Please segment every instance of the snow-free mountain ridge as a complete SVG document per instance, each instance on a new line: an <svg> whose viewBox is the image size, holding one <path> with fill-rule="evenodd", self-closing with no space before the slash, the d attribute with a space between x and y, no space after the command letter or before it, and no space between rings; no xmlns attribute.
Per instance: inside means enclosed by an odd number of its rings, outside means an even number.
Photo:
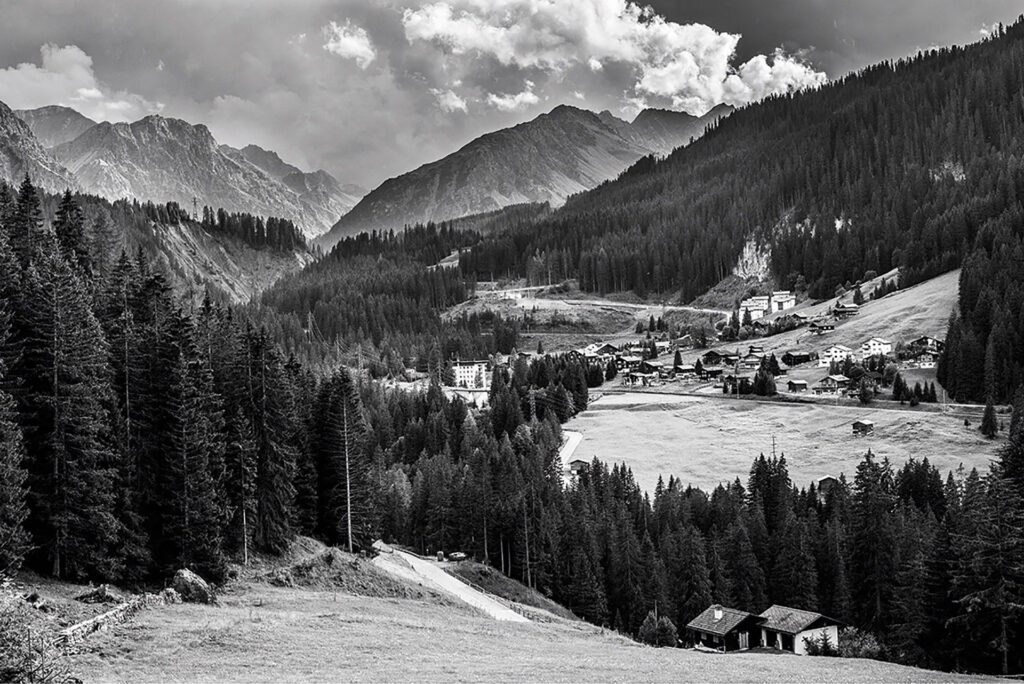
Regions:
<svg viewBox="0 0 1024 684"><path fill-rule="evenodd" d="M635 161L648 154L664 154L698 136L707 125L732 110L718 107L703 118L676 112L662 112L638 116L632 124L606 113L598 114L564 104L528 122L481 136L448 156L385 182L367 195L318 242L329 248L346 236L364 231L397 229L419 222L448 220L463 216L493 211L513 204L546 202L561 205L569 195L585 191L615 177Z"/></svg>

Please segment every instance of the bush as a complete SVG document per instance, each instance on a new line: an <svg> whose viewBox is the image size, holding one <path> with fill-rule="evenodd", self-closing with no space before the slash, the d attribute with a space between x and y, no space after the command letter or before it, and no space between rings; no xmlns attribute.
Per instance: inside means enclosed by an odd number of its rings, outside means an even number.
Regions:
<svg viewBox="0 0 1024 684"><path fill-rule="evenodd" d="M822 633L819 638L804 638L805 654L813 656L836 657L840 654L837 648L831 641L827 633Z"/></svg>
<svg viewBox="0 0 1024 684"><path fill-rule="evenodd" d="M650 611L644 620L639 631L638 640L645 644L657 647L676 647L678 643L678 633L676 627L668 617L656 618L654 611Z"/></svg>
<svg viewBox="0 0 1024 684"><path fill-rule="evenodd" d="M879 659L882 649L875 636L870 633L859 630L853 627L846 627L840 632L838 649L840 657L849 658L864 658Z"/></svg>
<svg viewBox="0 0 1024 684"><path fill-rule="evenodd" d="M668 647L674 647L678 646L678 635L677 628L668 617L662 617L658 620L657 631L657 641L659 646Z"/></svg>
<svg viewBox="0 0 1024 684"><path fill-rule="evenodd" d="M62 656L51 643L47 634L33 634L29 627L27 617L24 611L31 610L25 607L20 599L5 590L0 577L0 682L29 682L58 683L75 681L70 675Z"/></svg>

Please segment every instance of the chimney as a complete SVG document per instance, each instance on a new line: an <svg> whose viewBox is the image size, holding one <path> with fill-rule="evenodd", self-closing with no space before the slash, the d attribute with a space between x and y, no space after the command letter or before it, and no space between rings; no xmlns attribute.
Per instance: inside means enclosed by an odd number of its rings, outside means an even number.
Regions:
<svg viewBox="0 0 1024 684"><path fill-rule="evenodd" d="M714 606L714 619L717 621L722 619L724 614L721 606Z"/></svg>

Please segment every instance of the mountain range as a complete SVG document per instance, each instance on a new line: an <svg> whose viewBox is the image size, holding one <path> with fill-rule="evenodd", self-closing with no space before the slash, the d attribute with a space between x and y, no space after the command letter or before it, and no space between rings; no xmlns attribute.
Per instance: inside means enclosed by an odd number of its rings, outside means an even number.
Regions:
<svg viewBox="0 0 1024 684"><path fill-rule="evenodd" d="M206 126L154 115L132 123L97 123L67 107L51 106L14 113L7 107L2 115L4 155L3 177L14 180L28 170L41 186L56 192L69 187L111 199L128 197L159 202L175 201L187 208L195 198L198 203L232 211L289 218L309 236L320 234L356 203L364 191L356 186L341 184L325 171L304 172L280 159L276 153L251 145L239 150L218 144Z"/></svg>
<svg viewBox="0 0 1024 684"><path fill-rule="evenodd" d="M561 204L570 196L612 179L644 155L663 155L701 135L706 127L732 111L732 107L718 106L702 117L662 110L646 110L629 123L606 111L598 114L564 104L528 122L481 136L450 155L380 184L335 224L330 232L317 239L327 249L344 237L365 231L396 229L419 222L438 221L497 210L508 205L527 203Z"/></svg>
<svg viewBox="0 0 1024 684"><path fill-rule="evenodd" d="M53 157L33 134L29 126L4 103L0 101L0 178L18 182L27 172L37 185L53 192L62 192L65 188L79 189L79 184L74 175Z"/></svg>

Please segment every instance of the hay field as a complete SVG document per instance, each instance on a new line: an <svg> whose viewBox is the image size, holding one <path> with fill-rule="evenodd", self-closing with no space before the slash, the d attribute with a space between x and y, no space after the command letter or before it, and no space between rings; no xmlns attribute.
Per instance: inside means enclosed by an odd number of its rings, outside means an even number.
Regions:
<svg viewBox="0 0 1024 684"><path fill-rule="evenodd" d="M815 404L790 404L628 392L605 394L566 426L583 434L583 440L571 458L589 460L596 456L607 463L622 462L631 467L641 488L652 491L659 475L674 475L687 483L707 489L739 477L745 484L752 460L760 453L771 454L773 434L778 453L785 453L793 482L801 487L820 477L845 473L849 480L868 448L879 457L886 456L897 466L911 457L927 458L944 472L959 466L987 468L1002 441L988 441L974 428L965 428L961 417L934 412L889 410L873 405L868 407ZM862 418L876 423L874 436L852 437L852 421Z"/></svg>
<svg viewBox="0 0 1024 684"><path fill-rule="evenodd" d="M519 681L572 682L580 681L711 682L930 682L975 681L979 679L915 669L877 661L752 653L721 655L677 649L651 649L581 622L504 624L469 612L416 600L357 597L328 592L253 585L224 596L221 607L178 605L142 613L134 621L90 638L87 651L74 658L75 669L85 682L280 682L311 681L406 682Z"/></svg>

